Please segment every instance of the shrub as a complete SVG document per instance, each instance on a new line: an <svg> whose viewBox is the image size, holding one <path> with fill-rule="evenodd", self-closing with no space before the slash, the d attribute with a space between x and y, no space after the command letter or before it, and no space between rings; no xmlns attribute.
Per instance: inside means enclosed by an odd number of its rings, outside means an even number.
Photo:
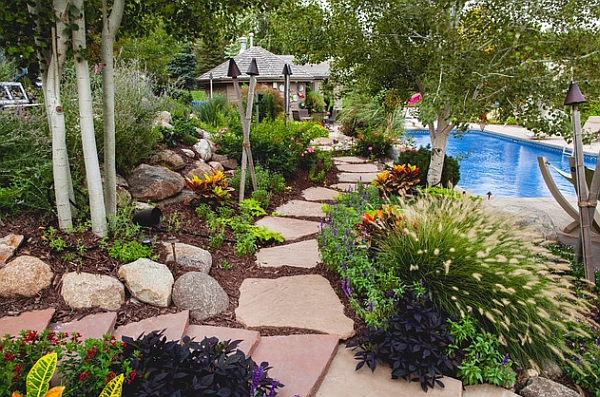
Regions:
<svg viewBox="0 0 600 397"><path fill-rule="evenodd" d="M226 97L223 95L214 95L213 98L207 100L195 108L195 112L201 121L213 127L226 126L227 117L231 111L231 109Z"/></svg>
<svg viewBox="0 0 600 397"><path fill-rule="evenodd" d="M283 385L268 376L268 363L264 362L258 365L237 348L239 341L220 341L216 338L205 338L198 343L185 336L182 341L167 341L161 332L156 331L135 340L127 337L123 338L126 343L122 356L126 360L131 359L131 368L137 376L123 386L123 394L131 396L149 396L153 395L170 396L177 395L183 397L189 396L208 395L239 397L270 395L274 396Z"/></svg>
<svg viewBox="0 0 600 397"><path fill-rule="evenodd" d="M199 125L197 119L175 117L172 121L173 128L160 127L160 131L162 134L162 140L167 146L172 148L180 144L191 146L195 144L198 141L199 135L196 129Z"/></svg>
<svg viewBox="0 0 600 397"><path fill-rule="evenodd" d="M348 346L358 346L362 349L354 355L359 362L356 369L362 368L366 364L374 372L378 362L386 362L392 369L391 375L393 379L401 377L409 381L419 381L424 392L436 386L445 387L439 379L444 375L453 375L454 371L452 363L446 354L447 348L455 341L446 328L446 320L437 310L425 295L420 295L411 290L407 290L394 304L395 310L394 315L384 323L384 327L378 328L371 327L359 342Z"/></svg>
<svg viewBox="0 0 600 397"><path fill-rule="evenodd" d="M427 184L427 176L431 159L431 148L429 144L425 147L421 147L417 150L407 150L400 152L395 164L411 164L415 166L419 169L419 175L420 179L419 186L425 187ZM445 154L441 181L441 185L445 187L452 187L457 185L460 179L460 168L458 160Z"/></svg>
<svg viewBox="0 0 600 397"><path fill-rule="evenodd" d="M393 194L402 196L412 191L415 185L420 181L418 168L409 164L397 164L390 167L387 166L382 172L377 175L376 179L372 181L372 184L380 190L385 197L389 197Z"/></svg>
<svg viewBox="0 0 600 397"><path fill-rule="evenodd" d="M284 106L283 97L279 90L270 87L265 85L260 85L257 92L261 99L258 105L259 115L259 120L273 120L279 117L284 112Z"/></svg>
<svg viewBox="0 0 600 397"><path fill-rule="evenodd" d="M316 91L307 91L305 101L305 106L311 113L318 112L323 112L325 107L324 99L322 94Z"/></svg>
<svg viewBox="0 0 600 397"><path fill-rule="evenodd" d="M207 175L205 174L203 179L201 179L195 174L191 179L186 177L185 178L185 184L196 196L200 203L204 202L214 206L222 205L228 203L231 199L231 193L234 189L230 187L224 172L212 170L212 175Z"/></svg>
<svg viewBox="0 0 600 397"><path fill-rule="evenodd" d="M396 137L380 129L376 130L372 128L367 128L362 131L359 131L356 138L353 143L353 152L355 155L372 159L383 159L389 157Z"/></svg>

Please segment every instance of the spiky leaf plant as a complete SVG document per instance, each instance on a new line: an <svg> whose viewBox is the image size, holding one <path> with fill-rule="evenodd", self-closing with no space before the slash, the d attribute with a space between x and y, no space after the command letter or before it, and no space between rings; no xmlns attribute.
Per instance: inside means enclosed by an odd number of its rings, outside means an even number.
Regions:
<svg viewBox="0 0 600 397"><path fill-rule="evenodd" d="M484 208L482 204L465 198L458 200L420 198L410 203L400 200L400 206L412 208L407 214L414 217L415 222L407 222L408 228L392 231L383 237L376 235L379 261L384 267L393 268L405 284L422 282L440 311L458 318L470 314L477 318L484 329L498 336L505 350L513 357L517 357L535 367L546 360L563 356L567 347L562 348L561 337L565 328L560 318L566 315L575 315L583 310L569 289L570 281L555 264L543 261L538 254L540 250L525 238L524 231L518 228L503 214Z"/></svg>

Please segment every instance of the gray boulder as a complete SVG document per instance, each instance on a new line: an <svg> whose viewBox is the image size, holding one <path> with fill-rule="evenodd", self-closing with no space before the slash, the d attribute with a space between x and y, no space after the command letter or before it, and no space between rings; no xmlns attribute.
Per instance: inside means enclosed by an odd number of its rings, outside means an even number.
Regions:
<svg viewBox="0 0 600 397"><path fill-rule="evenodd" d="M154 127L155 126L169 128L174 128L171 123L172 123L172 119L171 114L167 111L160 111L153 122Z"/></svg>
<svg viewBox="0 0 600 397"><path fill-rule="evenodd" d="M11 298L30 297L34 296L44 289L49 287L54 276L50 266L37 257L26 256L19 256L4 266L0 271L0 296L4 298Z"/></svg>
<svg viewBox="0 0 600 397"><path fill-rule="evenodd" d="M193 147L193 148L198 154L200 158L201 159L206 162L210 161L212 157L213 153L213 151L209 141L205 139L200 139Z"/></svg>
<svg viewBox="0 0 600 397"><path fill-rule="evenodd" d="M121 266L118 272L119 276L123 278L128 289L134 298L142 302L159 307L168 307L171 301L171 293L174 280L173 276L169 269L166 265L158 263L146 258L141 258L133 262Z"/></svg>
<svg viewBox="0 0 600 397"><path fill-rule="evenodd" d="M198 271L208 274L212 265L212 256L209 251L203 249L192 245L181 243L175 243L175 254L178 265L195 268ZM167 242L163 242L164 245L168 253L166 260L168 262L173 260L173 253L171 244Z"/></svg>
<svg viewBox="0 0 600 397"><path fill-rule="evenodd" d="M186 156L193 159L196 155L194 151L190 149L185 149L185 147L182 151Z"/></svg>
<svg viewBox="0 0 600 397"><path fill-rule="evenodd" d="M225 170L223 165L220 163L216 161L209 161L208 164L211 167L215 170L218 171L222 172Z"/></svg>
<svg viewBox="0 0 600 397"><path fill-rule="evenodd" d="M211 163L213 162L217 162L221 164L224 169L230 169L230 170L238 168L238 164L237 160L229 158L226 156L221 154L217 154L213 153L213 155L211 159Z"/></svg>
<svg viewBox="0 0 600 397"><path fill-rule="evenodd" d="M581 397L580 394L563 385L542 377L535 377L528 380L526 387L521 390L520 395L523 397Z"/></svg>
<svg viewBox="0 0 600 397"><path fill-rule="evenodd" d="M182 157L178 154L172 150L165 149L159 152L152 156L150 162L154 165L160 165L176 171L184 168L186 164Z"/></svg>
<svg viewBox="0 0 600 397"><path fill-rule="evenodd" d="M228 296L215 279L205 273L199 272L188 272L177 279L173 288L173 302L180 310L189 310L191 317L197 320L201 320L218 314L227 309L229 305L229 300Z"/></svg>
<svg viewBox="0 0 600 397"><path fill-rule="evenodd" d="M99 307L106 310L118 310L125 301L125 289L122 283L115 278L110 276L86 273L80 273L72 272L63 275L61 294L66 303L73 308L84 308Z"/></svg>
<svg viewBox="0 0 600 397"><path fill-rule="evenodd" d="M538 242L548 240L554 241L557 240L557 231L552 219L546 212L531 205L523 204L508 204L499 202L497 206L494 200L485 200L485 205L490 205L496 209L506 214L506 216L514 218L514 226L523 229L527 229L530 233L527 234L530 240Z"/></svg>
<svg viewBox="0 0 600 397"><path fill-rule="evenodd" d="M184 180L179 174L164 167L160 166L154 166L143 164L135 169L128 181L130 186L130 192L133 197L140 201L151 201L156 202L174 196L182 191L184 186Z"/></svg>

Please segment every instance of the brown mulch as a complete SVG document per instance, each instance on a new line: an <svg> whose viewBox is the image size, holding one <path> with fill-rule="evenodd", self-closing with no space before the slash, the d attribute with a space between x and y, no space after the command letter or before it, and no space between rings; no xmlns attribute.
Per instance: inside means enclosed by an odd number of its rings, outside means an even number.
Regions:
<svg viewBox="0 0 600 397"><path fill-rule="evenodd" d="M61 232L61 236L70 246L62 252L52 251L44 237L44 231L51 227L57 228L56 218L52 215L35 212L28 212L15 216L3 217L0 223L0 237L12 233L24 235L26 239L16 254L37 256L51 266L55 275L51 286L32 298L12 299L0 298L0 317L17 315L28 311L55 308L53 322L67 322L81 319L87 315L104 311L98 308L86 309L73 309L65 303L60 293L62 275L67 272L80 271L117 277L118 268L122 263L109 257L106 250L100 248L100 241L91 231L68 234ZM312 269L307 269L284 266L276 268L265 268L257 265L255 255L239 257L234 253L234 237L228 233L220 249L209 248L209 233L203 221L195 214L193 206L182 204L159 206L163 215L163 222L159 228L144 228L145 238L156 238L156 242L167 241L172 236L167 229L166 223L173 215L181 223L174 234L178 241L207 249L212 254L213 264L209 274L218 281L230 298L229 308L220 314L201 321L191 321L197 324L238 328L244 327L236 321L235 313L238 303L240 286L245 278L273 278L296 275L317 274L327 278L347 308L346 296L341 292L338 276L327 270L323 263ZM150 317L179 311L173 304L167 308L158 308L128 299L118 311L117 326L139 321ZM282 194L274 196L267 212L271 213L279 206L292 199L302 199L302 191L317 184L310 181L306 171L299 170L286 183L291 189ZM165 260L168 252L159 244L155 244L155 252L159 254L158 262L168 264L176 278L188 270ZM261 328L261 335L283 335L312 332L310 330L290 328ZM319 186L337 183L336 171L334 167ZM362 322L350 309L346 309L346 315L355 320L356 328L362 327ZM193 166L189 163L184 172Z"/></svg>

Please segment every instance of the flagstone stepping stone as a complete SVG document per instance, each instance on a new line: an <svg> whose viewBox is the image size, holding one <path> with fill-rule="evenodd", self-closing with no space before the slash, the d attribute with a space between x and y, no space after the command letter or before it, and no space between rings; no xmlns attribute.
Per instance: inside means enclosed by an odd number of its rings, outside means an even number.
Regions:
<svg viewBox="0 0 600 397"><path fill-rule="evenodd" d="M337 165L338 170L342 172L359 173L374 173L372 172L379 173L380 169L378 165L373 163L362 163L358 164L353 163L349 164L341 164Z"/></svg>
<svg viewBox="0 0 600 397"><path fill-rule="evenodd" d="M489 384L480 384L478 385L473 385L465 386L463 393L463 397L480 397L484 396L487 397L518 397L519 395L509 390L496 386Z"/></svg>
<svg viewBox="0 0 600 397"><path fill-rule="evenodd" d="M253 360L258 363L266 361L273 368L269 370L269 376L281 382L286 386L278 390L277 397L293 397L298 395L304 397L310 397L314 395L322 381L333 358L338 348L339 340L335 335L316 335L297 335L262 337L260 343L252 356Z"/></svg>
<svg viewBox="0 0 600 397"><path fill-rule="evenodd" d="M307 240L295 243L260 249L256 254L256 261L260 266L269 267L277 267L286 265L303 268L315 268L321 260L319 255L318 242L314 239Z"/></svg>
<svg viewBox="0 0 600 397"><path fill-rule="evenodd" d="M332 160L334 160L334 164L344 163L349 164L356 164L367 163L370 161L367 159L354 156L344 156L340 157L336 157Z"/></svg>
<svg viewBox="0 0 600 397"><path fill-rule="evenodd" d="M356 183L358 182L369 183L376 178L378 173L351 173L343 172L338 174L338 181L341 183L348 182L352 182Z"/></svg>
<svg viewBox="0 0 600 397"><path fill-rule="evenodd" d="M105 312L103 313L91 314L79 320L63 323L54 323L50 324L49 329L58 332L64 332L73 333L77 332L81 334L83 339L102 339L104 334L112 334L116 323L117 316L117 312Z"/></svg>
<svg viewBox="0 0 600 397"><path fill-rule="evenodd" d="M249 330L238 328L231 328L201 325L189 325L185 333L185 334L197 342L201 342L206 337L215 337L220 341L229 341L241 340L241 341L237 348L245 353L246 357L251 356L259 343L261 339L260 333L257 331Z"/></svg>
<svg viewBox="0 0 600 397"><path fill-rule="evenodd" d="M323 211L321 203L305 201L301 200L291 200L286 203L276 208L274 212L279 216L304 217L312 217L325 218L325 214Z"/></svg>
<svg viewBox="0 0 600 397"><path fill-rule="evenodd" d="M331 185L331 188L335 189L342 192L353 192L357 190L358 188L358 182L347 182L343 183L339 183ZM364 184L369 184L369 182L361 182Z"/></svg>
<svg viewBox="0 0 600 397"><path fill-rule="evenodd" d="M340 192L336 190L322 187L312 187L304 190L302 194L305 200L309 201L322 202L326 202L333 201L335 197L339 196Z"/></svg>
<svg viewBox="0 0 600 397"><path fill-rule="evenodd" d="M128 336L134 339L138 338L142 334L147 335L153 331L160 331L164 330L163 335L167 341L180 341L182 338L189 323L189 311L186 310L178 313L161 315L125 325L117 328L114 334L119 341L124 336Z"/></svg>
<svg viewBox="0 0 600 397"><path fill-rule="evenodd" d="M29 330L42 331L47 328L56 309L51 308L49 309L32 311L23 313L17 316L8 316L0 318L0 337L8 334L12 336L19 336L22 330Z"/></svg>
<svg viewBox="0 0 600 397"><path fill-rule="evenodd" d="M407 397L421 396L434 397L462 397L462 382L445 376L441 379L445 387L429 388L425 395L419 382L409 382L403 379L391 379L391 369L387 366L378 364L374 373L365 365L362 369L355 371L357 362L354 358L355 351L340 346L315 397L361 397L384 396Z"/></svg>
<svg viewBox="0 0 600 397"><path fill-rule="evenodd" d="M278 232L282 234L285 240L293 240L312 235L319 232L320 222L311 221L296 219L285 217L270 216L268 217L263 217L254 224L260 226L264 226L274 232Z"/></svg>
<svg viewBox="0 0 600 397"><path fill-rule="evenodd" d="M281 277L276 279L263 279L249 278L244 280L240 289L239 305L236 311L237 320L248 328L269 327L291 327L315 330L325 333L338 335L340 339L346 339L354 335L353 321L343 314L344 307L330 285L328 280L319 275L302 275L298 276Z"/></svg>

